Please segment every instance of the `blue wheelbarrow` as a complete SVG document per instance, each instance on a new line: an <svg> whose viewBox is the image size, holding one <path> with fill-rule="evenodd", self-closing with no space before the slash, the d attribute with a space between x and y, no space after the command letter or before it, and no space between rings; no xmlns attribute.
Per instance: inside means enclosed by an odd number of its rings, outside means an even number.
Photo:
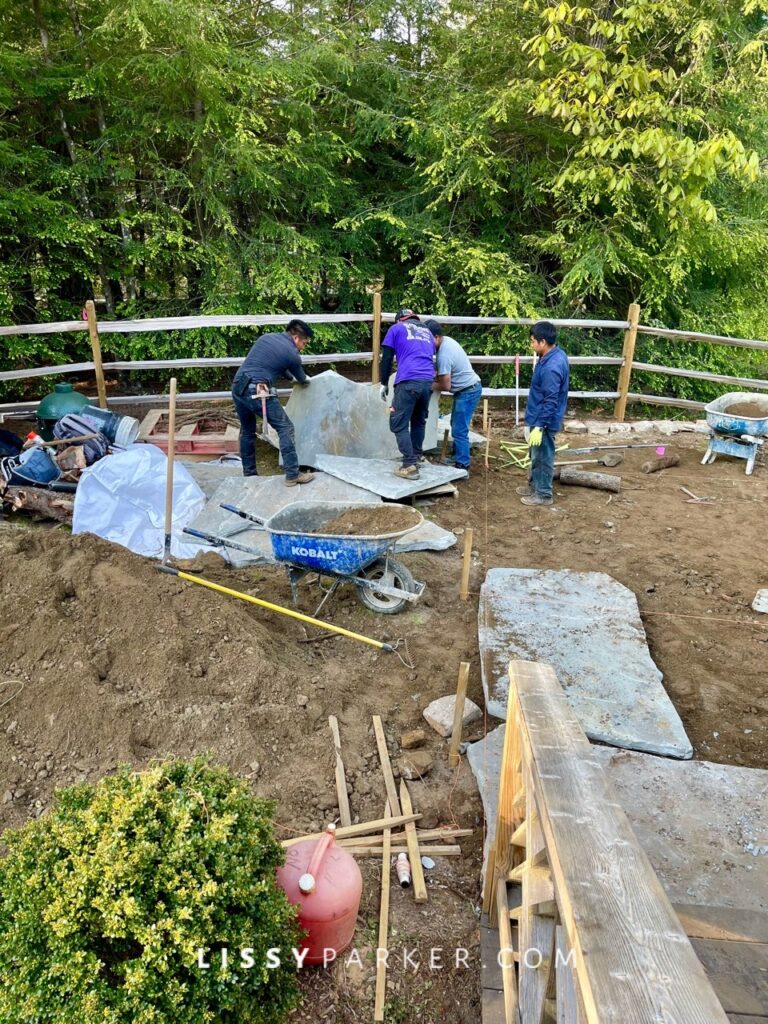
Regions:
<svg viewBox="0 0 768 1024"><path fill-rule="evenodd" d="M701 464L712 464L718 453L744 459L747 463L746 474L751 475L759 452L768 433L768 396L751 392L735 392L724 395L705 406L706 421L710 429L710 438L707 450ZM748 409L753 415L744 415L742 411L733 412L733 409Z"/></svg>
<svg viewBox="0 0 768 1024"><path fill-rule="evenodd" d="M392 532L364 535L343 535L323 532L323 526L343 513L362 508L369 512L380 506L370 504L299 501L289 505L265 520L232 505L222 504L222 508L261 527L269 536L274 557L287 568L294 606L298 607L298 585L309 576L316 581L326 593L314 614L318 614L333 593L344 583L352 583L362 605L375 612L392 615L418 600L424 591L426 584L415 581L410 571L393 557L395 544L402 537L416 529L424 522L419 510L403 505L381 505L381 509L400 509L404 526ZM184 531L211 543L246 551L254 550L232 540L187 529Z"/></svg>

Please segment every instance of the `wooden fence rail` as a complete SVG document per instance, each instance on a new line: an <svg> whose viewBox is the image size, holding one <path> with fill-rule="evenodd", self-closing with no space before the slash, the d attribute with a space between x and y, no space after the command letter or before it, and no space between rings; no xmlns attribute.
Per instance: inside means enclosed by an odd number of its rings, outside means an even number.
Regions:
<svg viewBox="0 0 768 1024"><path fill-rule="evenodd" d="M727 1024L727 1018L668 899L550 666L513 660L499 794L497 827L485 877L484 908L499 928L507 1024L538 1024L546 1018L565 1024Z"/></svg>
<svg viewBox="0 0 768 1024"><path fill-rule="evenodd" d="M236 357L124 361L102 361L100 335L237 327L259 328L284 324L288 318L287 314L223 315L148 318L141 320L97 321L93 303L87 302L87 319L66 322L0 326L0 336L90 332L93 361L51 366L13 369L0 372L0 382L26 379L50 375L95 373L100 405L106 402L104 372L196 368L221 368L238 366L242 360ZM623 422L627 404L636 402L694 410L703 409L705 403L665 396L649 395L630 390L632 370L725 384L737 389L768 390L768 380L638 362L634 358L637 335L653 336L676 341L700 342L759 350L768 350L768 342L659 328L640 324L640 306L631 304L625 320L557 319L550 321L558 327L589 330L620 330L624 332L622 356L572 356L569 361L574 365L619 367L616 391L570 391L570 398L614 399L614 418ZM359 352L308 354L302 358L308 365L371 362L371 381L378 383L382 323L394 322L395 313L381 311L381 292L372 288L372 313L301 314L311 324L371 324L371 349ZM529 326L536 322L531 318L481 317L453 315L435 315L444 325L489 326ZM531 365L532 356L470 355L471 362L477 366L514 364L518 358L523 365ZM0 403L0 414L26 414L37 406L36 402ZM180 401L229 398L229 391L184 393L177 396ZM147 401L162 402L163 396L110 396L110 404L123 405ZM527 389L483 388L484 397L527 396Z"/></svg>

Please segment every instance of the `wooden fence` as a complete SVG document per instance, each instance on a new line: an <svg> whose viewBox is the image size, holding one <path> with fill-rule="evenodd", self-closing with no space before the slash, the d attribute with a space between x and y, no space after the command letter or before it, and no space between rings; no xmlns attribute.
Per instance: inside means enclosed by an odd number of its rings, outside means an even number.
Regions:
<svg viewBox="0 0 768 1024"><path fill-rule="evenodd" d="M192 316L97 322L93 301L86 302L87 320L19 325L0 326L0 336L35 335L89 331L93 359L87 362L0 371L0 382L54 375L94 373L100 406L106 407L105 372L149 370L237 367L242 361L241 357L103 362L101 351L101 335L234 327L260 328L285 324L289 318L286 314ZM559 319L550 321L560 328L623 331L622 356L571 356L568 361L575 366L614 366L619 369L615 391L570 391L569 398L614 400L614 418L623 421L628 403L638 402L701 411L705 403L676 398L637 393L630 390L631 376L633 370L728 384L737 390L768 390L768 380L731 376L638 362L634 358L637 335L648 335L684 342L700 342L767 351L768 342L664 329L640 324L640 306L632 303L624 320ZM313 324L371 324L371 349L353 353L307 354L301 358L309 365L372 362L371 380L378 383L382 324L394 322L394 313L381 312L381 292L374 292L372 313L302 314L303 320ZM490 326L530 326L534 319L440 315L436 319L445 325ZM533 356L470 355L473 365L513 365L518 357L523 365L532 364ZM110 405L145 404L162 404L168 400L164 395L110 396ZM177 401L229 399L229 391L179 393ZM38 402L0 403L0 414L24 414L34 411ZM527 388L483 388L485 398L527 396Z"/></svg>
<svg viewBox="0 0 768 1024"><path fill-rule="evenodd" d="M516 661L510 663L510 689L500 782L496 836L489 855L484 888L484 910L498 928L506 1024L540 1024L546 1018L564 1024L728 1024L725 1013L680 922L642 848L552 669L548 665Z"/></svg>

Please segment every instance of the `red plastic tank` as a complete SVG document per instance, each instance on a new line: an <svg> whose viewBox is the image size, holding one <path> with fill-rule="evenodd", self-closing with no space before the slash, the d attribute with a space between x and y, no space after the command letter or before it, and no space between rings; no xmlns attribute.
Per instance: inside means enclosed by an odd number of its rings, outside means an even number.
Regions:
<svg viewBox="0 0 768 1024"><path fill-rule="evenodd" d="M362 877L355 859L335 842L335 825L329 825L324 836L318 840L307 840L288 848L285 865L278 869L277 880L291 902L299 907L299 922L307 933L300 948L309 950L303 962L307 964L321 964L329 962L332 957L324 951L331 950L338 954L349 945L353 938L362 890Z"/></svg>

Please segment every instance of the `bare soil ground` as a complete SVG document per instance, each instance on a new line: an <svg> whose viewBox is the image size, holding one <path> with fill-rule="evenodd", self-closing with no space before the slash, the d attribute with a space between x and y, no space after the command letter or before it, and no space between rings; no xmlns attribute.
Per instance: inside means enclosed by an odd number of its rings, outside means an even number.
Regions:
<svg viewBox="0 0 768 1024"><path fill-rule="evenodd" d="M720 458L710 467L699 466L707 438L685 434L659 440L681 456L680 466L648 476L639 472L649 450L628 451L623 465L607 471L623 476L621 494L557 486L554 507L526 508L513 493L524 474L511 468L485 471L477 458L457 500L440 498L421 510L445 528L475 531L470 601L460 601L461 544L450 552L405 554L403 561L428 588L419 604L395 617L377 615L360 606L351 587L344 587L324 613L337 624L381 640L407 639L413 670L390 655L343 638L314 641L301 624L158 573L154 564L90 536L71 537L64 528L30 528L0 519L0 830L43 813L55 789L79 779L95 780L124 761L139 767L166 753L184 756L205 750L250 780L255 792L276 799L279 834L285 837L317 829L337 814L329 715L338 715L353 814L363 820L381 816L386 798L370 716L381 714L395 765L401 732L424 724L420 713L429 701L454 690L460 661L471 662L469 696L482 705L476 629L477 596L487 568L507 566L606 571L636 593L653 655L700 759L768 768L766 739L768 620L749 609L756 591L768 584L764 516L768 471L763 465L747 478L742 461ZM418 908L407 891L392 890L387 1021L462 1024L479 1019L479 901L483 819L479 798L466 763L450 771L444 742L426 726L429 762L411 791L424 828L443 823L475 828L461 858L441 858L429 876L429 903ZM296 1020L352 1023L372 1014L374 969L367 956L376 945L380 864L363 859L364 892L356 941L363 962L304 973L305 1003ZM205 577L277 603L290 605L290 588L281 568L232 570L214 555L200 561ZM509 438L511 422L495 416L495 439ZM691 504L681 487L713 499L711 504ZM469 969L455 966L455 947L468 949ZM429 969L430 948L441 947L441 969ZM472 728L471 739L497 723L487 720ZM305 594L302 609L312 613L316 597ZM612 445L625 439L612 435L593 441ZM568 438L573 448L589 442L580 436Z"/></svg>

